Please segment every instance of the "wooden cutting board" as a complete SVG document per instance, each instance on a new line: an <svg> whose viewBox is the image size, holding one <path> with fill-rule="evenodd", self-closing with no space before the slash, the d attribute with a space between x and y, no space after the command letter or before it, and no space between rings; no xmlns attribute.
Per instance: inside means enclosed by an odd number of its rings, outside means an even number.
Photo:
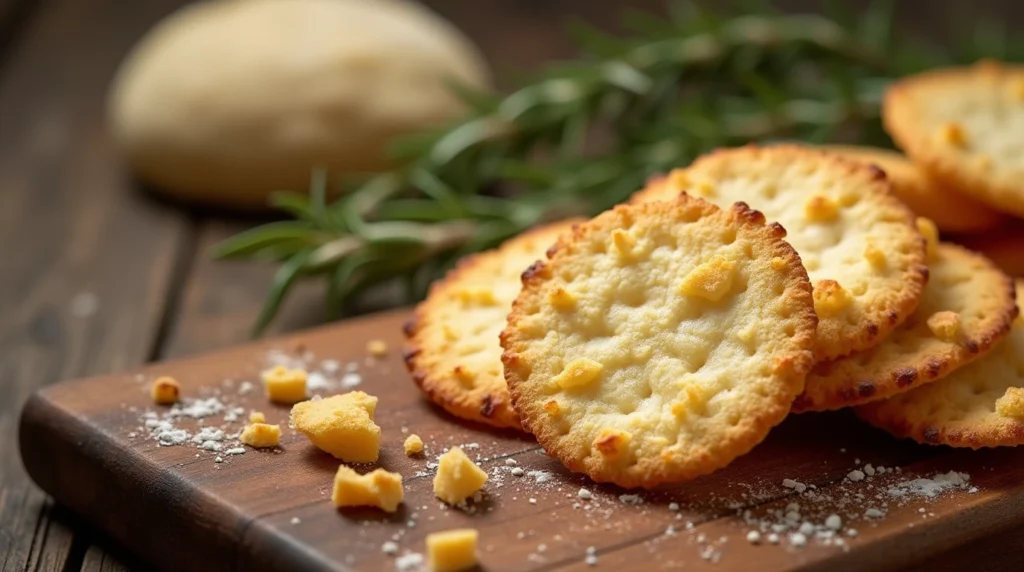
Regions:
<svg viewBox="0 0 1024 572"><path fill-rule="evenodd" d="M151 365L141 370L62 383L40 390L25 406L19 431L23 463L38 485L161 570L394 570L396 558L381 551L385 542L396 542L400 554L422 551L427 533L461 526L480 529L481 561L485 570L586 570L660 569L712 570L867 569L1018 569L1024 545L1024 451L1012 449L973 452L922 446L897 440L863 425L848 413L796 415L778 427L762 445L727 468L692 482L621 498L634 492L593 484L545 455L527 434L490 430L458 421L425 401L406 375L400 353L401 327L408 314L402 311L372 316L196 358ZM340 360L342 370L326 381L336 382L351 361L359 364L359 388L380 397L376 418L383 431L380 465L405 477L406 502L395 516L370 509L335 510L329 502L331 479L339 464L286 427L289 408L269 405L258 386L243 394L243 381L256 382L270 355L311 355L314 370L325 360ZM147 383L160 374L177 377L187 398L215 396L230 409L245 410L234 423L225 423L223 413L202 419L204 425L239 431L250 408L260 410L284 427L281 449L232 455L199 449L195 444L160 446L141 425L145 410L166 414L149 400ZM474 513L442 507L432 494L430 463L446 446L461 444L492 477ZM777 523L795 501L803 519L819 525L833 511L843 518L842 545L811 538L803 549L792 546L786 533L779 545L749 543L743 516ZM947 490L933 497L889 493L906 481L952 471L970 474L970 486ZM424 458L407 458L402 452L405 431L420 434L428 446ZM890 468L888 473L852 483L845 475L868 464ZM370 339L384 340L391 350L385 358L369 359L365 347ZM195 434L200 422L186 417L175 424ZM782 483L789 478L808 487L802 494ZM596 565L585 562L588 547L594 547ZM869 508L884 512L883 518L865 518ZM593 493L589 502L578 497L580 487ZM526 474L516 477L509 458Z"/></svg>

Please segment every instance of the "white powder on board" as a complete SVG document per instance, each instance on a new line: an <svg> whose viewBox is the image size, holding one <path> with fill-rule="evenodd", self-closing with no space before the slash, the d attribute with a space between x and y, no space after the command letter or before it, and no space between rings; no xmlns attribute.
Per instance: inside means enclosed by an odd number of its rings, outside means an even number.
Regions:
<svg viewBox="0 0 1024 572"><path fill-rule="evenodd" d="M896 497L911 495L916 495L928 497L934 497L947 490L957 488L966 488L970 482L970 474L953 471L944 474L940 473L930 478L919 478L898 483L888 490L889 495Z"/></svg>
<svg viewBox="0 0 1024 572"><path fill-rule="evenodd" d="M405 555L399 556L395 559L395 567L398 572L415 572L422 569L424 562L424 556L419 553L406 553Z"/></svg>

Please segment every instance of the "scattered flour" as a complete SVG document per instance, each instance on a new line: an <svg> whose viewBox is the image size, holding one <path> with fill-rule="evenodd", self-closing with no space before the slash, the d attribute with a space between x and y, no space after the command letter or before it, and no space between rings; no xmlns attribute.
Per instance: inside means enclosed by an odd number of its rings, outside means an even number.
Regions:
<svg viewBox="0 0 1024 572"><path fill-rule="evenodd" d="M949 489L962 489L967 488L970 482L970 475L953 471L944 474L940 473L930 478L919 478L898 483L888 490L889 495L896 497L911 495L934 497Z"/></svg>

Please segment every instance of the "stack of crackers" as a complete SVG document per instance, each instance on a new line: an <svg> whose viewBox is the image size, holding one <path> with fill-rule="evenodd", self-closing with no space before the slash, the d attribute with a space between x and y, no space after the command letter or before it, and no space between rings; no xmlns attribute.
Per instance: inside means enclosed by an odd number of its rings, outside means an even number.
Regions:
<svg viewBox="0 0 1024 572"><path fill-rule="evenodd" d="M626 487L648 487L685 480L716 470L749 451L789 414L853 407L862 419L895 435L925 443L978 448L1024 443L1024 331L1015 298L1022 287L981 254L939 240L939 231L968 232L999 223L1008 213L1024 215L1024 95L1024 70L989 64L907 78L890 88L884 103L884 123L907 156L875 149L786 145L721 149L649 183L628 201L592 219L557 222L512 238L499 248L467 258L433 287L407 327L407 369L429 398L454 415L493 426L526 430L569 469Z"/></svg>

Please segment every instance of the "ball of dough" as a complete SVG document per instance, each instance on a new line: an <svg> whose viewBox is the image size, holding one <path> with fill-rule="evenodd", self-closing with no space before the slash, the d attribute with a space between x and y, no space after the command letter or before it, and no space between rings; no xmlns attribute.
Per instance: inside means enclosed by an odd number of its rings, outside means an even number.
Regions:
<svg viewBox="0 0 1024 572"><path fill-rule="evenodd" d="M109 100L113 134L139 178L176 197L212 204L251 207L265 206L268 194L278 190L307 190L312 167L326 166L333 175L373 172L390 168L386 146L397 135L419 131L457 117L466 109L449 87L451 81L479 88L488 85L488 70L473 45L453 27L417 3L398 0L224 0L191 5L165 19L136 46L115 77Z"/></svg>

